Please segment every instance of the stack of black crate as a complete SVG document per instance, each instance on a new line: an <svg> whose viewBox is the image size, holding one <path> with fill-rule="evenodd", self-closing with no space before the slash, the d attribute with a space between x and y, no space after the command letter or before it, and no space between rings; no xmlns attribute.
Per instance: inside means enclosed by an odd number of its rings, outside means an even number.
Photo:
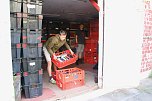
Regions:
<svg viewBox="0 0 152 101"><path fill-rule="evenodd" d="M12 64L13 76L15 93L14 96L15 94L15 101L20 101L21 99L21 78L20 80L21 74L21 70L20 72L21 64L21 26L22 20L21 22L22 17L22 13L21 9L22 1L20 0L10 0L10 24L11 40L11 44L12 60Z"/></svg>
<svg viewBox="0 0 152 101"><path fill-rule="evenodd" d="M20 74L20 66L21 68L20 64L21 58L20 52L21 54L21 39L20 41L21 37L21 21L22 17L21 6L21 0L20 2L16 0L10 0L10 20L11 26L10 24L11 28L11 32L10 30L11 34L11 39L12 55L12 61L13 65L12 63L13 69L13 73L14 75L19 74Z"/></svg>
<svg viewBox="0 0 152 101"><path fill-rule="evenodd" d="M22 3L22 36L21 34L22 50L21 52L22 56L22 67L21 69L23 73L22 78L22 85L24 94L26 98L30 98L37 97L41 95L42 95L42 82L43 84L42 77L42 70L41 66L42 58L42 45L41 40L42 24L42 20L43 16L41 15L42 7L42 1L40 0L23 0Z"/></svg>

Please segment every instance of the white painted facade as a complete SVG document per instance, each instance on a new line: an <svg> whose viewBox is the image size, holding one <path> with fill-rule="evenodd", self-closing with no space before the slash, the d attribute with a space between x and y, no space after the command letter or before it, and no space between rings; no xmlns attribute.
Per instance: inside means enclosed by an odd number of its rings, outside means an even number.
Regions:
<svg viewBox="0 0 152 101"><path fill-rule="evenodd" d="M105 0L105 24L104 29L105 27L104 34L104 62L103 71L104 75L103 76L103 80L104 88L113 90L114 89L126 87L130 87L138 85L140 80L141 57L142 41L143 36L144 20L144 5L142 0L112 0L114 1L109 0Z"/></svg>
<svg viewBox="0 0 152 101"><path fill-rule="evenodd" d="M100 96L111 91L122 88L128 88L138 86L139 82L144 78L148 77L151 71L151 70L146 71L141 73L142 52L143 36L145 28L144 29L145 8L145 1L149 1L152 2L152 0L105 0L105 10L103 13L103 0L99 0L98 2L100 7L99 18L99 65L99 69L98 73L99 77L98 80L100 81L98 85L101 86L101 82L102 64L103 66L103 89L99 89L95 91L76 97L72 98L72 101L74 100L83 99L83 101L87 100L94 97ZM104 14L104 30L102 26L103 22L103 15L101 14ZM104 52L103 59L102 61L102 52ZM104 44L103 42L103 37L104 38ZM70 101L71 99L66 100ZM103 30L104 34L103 36Z"/></svg>
<svg viewBox="0 0 152 101"><path fill-rule="evenodd" d="M86 100L90 98L91 97L95 97L106 93L113 90L120 88L133 87L138 85L140 80L147 77L151 71L150 70L142 73L140 72L141 68L142 52L143 34L144 30L144 17L145 1L149 1L152 2L152 0L105 0L104 23L104 30L103 29L103 0L99 0L99 4L100 8L99 17L99 73L98 71L99 79L98 77L99 82L98 87L102 88L102 83L103 83L103 88L92 92L75 97L66 100L77 100L81 98L82 101L82 99ZM9 0L4 0L0 7L1 16L0 17L0 33L1 31L0 38L0 42L1 50L0 54L1 58L0 65L0 82L1 80L0 89L0 99L4 99L6 101L14 101L14 97L13 80L12 74L11 53L11 48L10 31L9 4ZM103 77L102 77L102 66L103 68ZM103 44L103 40L104 38L104 42ZM104 34L103 36L103 30ZM104 56L103 54L104 51ZM3 93L6 92L8 93Z"/></svg>

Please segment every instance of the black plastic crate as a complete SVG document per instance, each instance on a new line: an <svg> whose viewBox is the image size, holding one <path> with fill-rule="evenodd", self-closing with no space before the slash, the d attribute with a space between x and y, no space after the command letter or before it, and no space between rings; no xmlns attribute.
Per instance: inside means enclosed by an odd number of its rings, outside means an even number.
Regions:
<svg viewBox="0 0 152 101"><path fill-rule="evenodd" d="M36 16L28 16L29 29L32 30L38 29L39 21L38 22L38 17Z"/></svg>
<svg viewBox="0 0 152 101"><path fill-rule="evenodd" d="M35 15L36 13L36 3L27 3L27 13L30 14Z"/></svg>
<svg viewBox="0 0 152 101"><path fill-rule="evenodd" d="M22 0L9 0L11 1L22 2Z"/></svg>
<svg viewBox="0 0 152 101"><path fill-rule="evenodd" d="M20 75L15 75L17 76L13 76L14 84L13 82L15 94L15 101L21 101L21 79Z"/></svg>
<svg viewBox="0 0 152 101"><path fill-rule="evenodd" d="M12 64L13 70L13 74L16 74L22 72L20 71L21 67L21 59L12 59Z"/></svg>
<svg viewBox="0 0 152 101"><path fill-rule="evenodd" d="M13 12L11 13L16 12L17 12L17 1L10 0L10 12Z"/></svg>
<svg viewBox="0 0 152 101"><path fill-rule="evenodd" d="M23 13L27 13L27 2L28 1L24 0L22 5Z"/></svg>
<svg viewBox="0 0 152 101"><path fill-rule="evenodd" d="M12 13L14 14L10 14L11 28L12 29L21 29L21 25L22 13Z"/></svg>
<svg viewBox="0 0 152 101"><path fill-rule="evenodd" d="M25 29L29 29L29 27L28 18L24 17L23 20L23 24L22 28Z"/></svg>
<svg viewBox="0 0 152 101"><path fill-rule="evenodd" d="M32 72L37 71L41 69L42 62L42 58L28 58L30 59L26 58L24 59L22 59L22 65L23 63L22 70L25 72Z"/></svg>
<svg viewBox="0 0 152 101"><path fill-rule="evenodd" d="M43 15L38 15L38 29L42 30L40 29L42 29L42 23Z"/></svg>
<svg viewBox="0 0 152 101"><path fill-rule="evenodd" d="M42 77L43 72L41 68L40 70L33 72L23 72L23 80L22 78L23 82L22 80L23 85L30 85L34 84L41 83L43 82Z"/></svg>
<svg viewBox="0 0 152 101"><path fill-rule="evenodd" d="M38 1L36 7L36 14L42 14L42 1Z"/></svg>
<svg viewBox="0 0 152 101"><path fill-rule="evenodd" d="M34 84L32 85L26 85L23 87L25 96L27 98L32 98L37 97L42 95L42 91L43 87L42 84Z"/></svg>
<svg viewBox="0 0 152 101"><path fill-rule="evenodd" d="M28 43L32 44L41 43L41 31L36 30L38 31L36 31L24 30L22 32L22 42L24 43Z"/></svg>
<svg viewBox="0 0 152 101"><path fill-rule="evenodd" d="M23 54L23 58L31 58L42 57L42 43L36 44L27 44L23 43L22 46L23 52L22 50Z"/></svg>
<svg viewBox="0 0 152 101"><path fill-rule="evenodd" d="M23 17L22 20L23 24L22 29L29 29L28 17L27 13L23 13L22 16Z"/></svg>
<svg viewBox="0 0 152 101"><path fill-rule="evenodd" d="M13 60L13 58L17 58L17 59L21 58L21 44L19 43L17 44L12 44L11 46L12 58Z"/></svg>
<svg viewBox="0 0 152 101"><path fill-rule="evenodd" d="M42 0L23 0L23 12L26 13L27 13L31 15L42 14Z"/></svg>
<svg viewBox="0 0 152 101"><path fill-rule="evenodd" d="M23 29L28 29L33 30L40 29L41 31L42 27L42 22L43 16L41 15L28 15L25 13L23 13Z"/></svg>
<svg viewBox="0 0 152 101"><path fill-rule="evenodd" d="M42 29L42 23L43 15L38 15L38 29Z"/></svg>
<svg viewBox="0 0 152 101"><path fill-rule="evenodd" d="M20 43L21 35L21 30L11 29L11 42L12 44L16 44Z"/></svg>
<svg viewBox="0 0 152 101"><path fill-rule="evenodd" d="M17 2L21 2L22 4L22 0L17 0Z"/></svg>
<svg viewBox="0 0 152 101"><path fill-rule="evenodd" d="M18 0L14 1L16 0L10 0L10 12L12 13L21 12L21 7L22 3L17 1Z"/></svg>
<svg viewBox="0 0 152 101"><path fill-rule="evenodd" d="M28 3L37 4L39 0L27 0Z"/></svg>
<svg viewBox="0 0 152 101"><path fill-rule="evenodd" d="M28 0L22 0L22 2L27 3Z"/></svg>

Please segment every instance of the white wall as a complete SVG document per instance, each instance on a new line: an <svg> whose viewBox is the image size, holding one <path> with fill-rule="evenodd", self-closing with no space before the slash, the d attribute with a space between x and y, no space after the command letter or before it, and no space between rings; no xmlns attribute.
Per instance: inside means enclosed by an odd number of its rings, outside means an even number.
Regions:
<svg viewBox="0 0 152 101"><path fill-rule="evenodd" d="M144 18L145 18L144 21L144 29L143 38L142 53L142 60L141 65L140 78L142 79L147 77L151 74L152 77L151 69L152 71L152 0L144 0L145 9L144 13L145 11Z"/></svg>
<svg viewBox="0 0 152 101"><path fill-rule="evenodd" d="M103 86L103 51L104 45L103 47L104 43L103 45L104 42L103 37L103 19L104 21L103 16L103 0L99 0L98 3L99 8L100 6L99 17L99 43L98 41L99 47L99 52L98 56L99 54L98 60L99 58L98 62L99 60L98 65L98 84L99 88L102 88Z"/></svg>
<svg viewBox="0 0 152 101"><path fill-rule="evenodd" d="M102 87L102 64L103 66L103 89L99 89L90 93L84 94L80 96L76 97L72 99L73 100L78 100L83 98L84 101L86 101L91 97L95 97L100 96L113 90L123 88L136 86L140 83L138 82L144 77L148 77L140 73L141 68L142 52L143 34L144 28L144 7L143 0L105 0L105 12L102 12L103 8L103 0L99 0L100 9L99 28L99 63L98 78L99 82L97 86ZM104 36L103 33L103 13L105 14L104 25ZM104 56L102 59L103 48L104 50ZM71 101L70 99L66 101ZM104 42L103 40L104 37Z"/></svg>
<svg viewBox="0 0 152 101"><path fill-rule="evenodd" d="M0 99L4 101L14 101L14 96L13 79L12 72L11 55L11 47L10 30L10 17L9 13L10 15L9 6L9 0L2 0L4 1L0 3Z"/></svg>
<svg viewBox="0 0 152 101"><path fill-rule="evenodd" d="M144 14L143 7L144 9L143 0L105 0L105 21L104 42L104 55L103 80L103 87L106 89L115 89L125 87L130 87L138 85L140 78L141 58L141 49L143 33ZM102 47L100 47L100 52L102 49ZM101 36L101 31L100 34Z"/></svg>

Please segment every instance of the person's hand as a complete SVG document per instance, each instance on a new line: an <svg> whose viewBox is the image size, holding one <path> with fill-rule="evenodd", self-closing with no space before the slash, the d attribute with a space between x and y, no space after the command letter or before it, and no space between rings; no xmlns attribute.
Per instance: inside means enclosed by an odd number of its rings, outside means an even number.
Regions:
<svg viewBox="0 0 152 101"><path fill-rule="evenodd" d="M53 53L53 57L56 61L57 57L55 54L54 55Z"/></svg>
<svg viewBox="0 0 152 101"><path fill-rule="evenodd" d="M70 51L73 56L74 53L71 49Z"/></svg>

